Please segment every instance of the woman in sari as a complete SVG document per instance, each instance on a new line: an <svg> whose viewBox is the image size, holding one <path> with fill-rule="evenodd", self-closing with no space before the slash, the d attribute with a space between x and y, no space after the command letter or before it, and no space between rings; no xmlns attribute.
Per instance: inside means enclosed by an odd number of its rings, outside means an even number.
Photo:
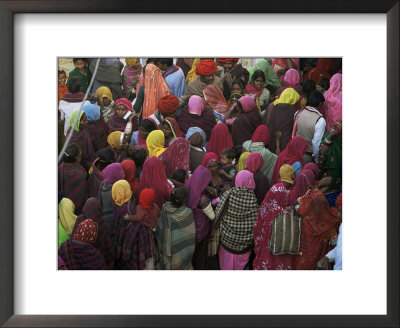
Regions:
<svg viewBox="0 0 400 328"><path fill-rule="evenodd" d="M277 158L277 155L271 152L266 146L270 144L270 140L271 138L269 130L265 125L258 126L250 140L243 143L243 147L248 151L252 153L257 152L261 154L263 159L263 165L261 170L267 177L270 182L272 179L273 172Z"/></svg>
<svg viewBox="0 0 400 328"><path fill-rule="evenodd" d="M72 136L70 140L70 144L74 143L78 145L82 152L82 166L88 171L92 163L96 158L91 136L87 126L88 123L86 115L83 111L79 112L80 111L76 110L70 115L69 122L72 128L76 122L75 128L68 133L72 133Z"/></svg>
<svg viewBox="0 0 400 328"><path fill-rule="evenodd" d="M276 92L276 94L279 98L279 96L284 90L288 88L292 88L296 90L299 94L302 94L302 87L300 84L300 76L299 72L295 69L291 68L292 69L287 70L284 76L283 83L282 87Z"/></svg>
<svg viewBox="0 0 400 328"><path fill-rule="evenodd" d="M156 65L152 63L148 63L145 68L144 75L144 100L142 110L142 117L145 118L155 113L157 106L159 100L170 93L169 87L162 76L162 72Z"/></svg>
<svg viewBox="0 0 400 328"><path fill-rule="evenodd" d="M70 236L72 233L77 217L74 212L75 210L75 205L70 199L63 197L59 204L59 222L62 226L66 233Z"/></svg>
<svg viewBox="0 0 400 328"><path fill-rule="evenodd" d="M296 136L290 140L286 148L279 154L274 167L272 178L272 184L279 183L279 169L283 164L287 164L292 165L295 171L295 177L301 171L304 165L303 158L304 152L308 151L309 147L308 142L303 138L299 136Z"/></svg>
<svg viewBox="0 0 400 328"><path fill-rule="evenodd" d="M161 130L153 130L148 136L146 140L146 143L149 156L154 156L159 157L167 148L164 147L164 143L165 139L164 134Z"/></svg>
<svg viewBox="0 0 400 328"><path fill-rule="evenodd" d="M88 193L87 180L87 172L80 164L82 153L78 145L76 144L70 144L64 152L63 161L60 165L58 171L58 190L64 192L64 197L70 199L74 203L76 211L79 214L87 198Z"/></svg>
<svg viewBox="0 0 400 328"><path fill-rule="evenodd" d="M247 170L253 174L255 185L254 193L256 197L258 205L260 205L264 199L269 189L269 183L268 178L261 170L263 166L264 162L261 154L257 152L253 152L255 153L250 153L246 160L246 164Z"/></svg>
<svg viewBox="0 0 400 328"><path fill-rule="evenodd" d="M133 111L131 102L125 98L120 98L116 100L114 107L114 112L109 121L108 122L108 128L110 133L115 131L119 131L124 132L127 124L128 120L124 118L128 111L132 114L136 116L136 112ZM137 117L136 120L132 121L132 129L137 131L138 125Z"/></svg>
<svg viewBox="0 0 400 328"><path fill-rule="evenodd" d="M279 155L279 153L285 149L292 136L294 120L294 116L297 110L294 104L298 103L300 96L297 91L292 88L286 88L278 99L273 102L269 107L263 118L263 123L269 127L271 135L271 140L269 149L273 152Z"/></svg>
<svg viewBox="0 0 400 328"><path fill-rule="evenodd" d="M89 171L89 177L87 181L88 189L88 197L94 197L98 199L101 182L104 180L103 169L116 161L116 153L112 149L107 147L99 150L96 154L97 157L95 161L93 162Z"/></svg>
<svg viewBox="0 0 400 328"><path fill-rule="evenodd" d="M214 126L209 142L207 146L207 153L211 152L216 154L218 158L221 158L221 154L223 150L232 148L233 144L232 137L226 124L224 123L218 123L218 124Z"/></svg>
<svg viewBox="0 0 400 328"><path fill-rule="evenodd" d="M164 204L160 219L159 218L155 238L156 236L159 258L158 269L165 270L184 270L193 269L192 262L195 249L195 241L196 231L193 214L192 210L185 205L189 195L188 190L183 187L174 190L171 195L171 200Z"/></svg>
<svg viewBox="0 0 400 328"><path fill-rule="evenodd" d="M289 205L288 192L283 183L277 183L271 187L258 210L257 217L253 228L254 242L254 248L255 258L253 262L253 266L254 270L289 270L293 269L293 263L295 259L294 255L287 254L283 255L273 255L269 248L271 236L272 224L275 217L279 214Z"/></svg>
<svg viewBox="0 0 400 328"><path fill-rule="evenodd" d="M153 233L151 229L136 221L130 221L124 220L126 215L132 215L136 213L135 203L129 183L125 180L119 180L112 186L113 209L115 224L115 256L115 269L122 270L133 270L154 269L155 246Z"/></svg>
<svg viewBox="0 0 400 328"><path fill-rule="evenodd" d="M342 74L338 73L334 74L330 80L330 86L328 90L324 94L325 101L323 104L321 113L323 114L326 120L326 130L329 131L334 125L336 121L342 120Z"/></svg>
<svg viewBox="0 0 400 328"><path fill-rule="evenodd" d="M182 169L187 172L189 171L190 157L190 142L184 138L178 137L158 158L164 163L165 167L166 177L171 177L174 172L178 169Z"/></svg>
<svg viewBox="0 0 400 328"><path fill-rule="evenodd" d="M316 188L314 189L310 189L304 196L299 198L298 201L300 205L296 212L302 217L302 227L300 245L300 249L295 261L294 266L294 270L313 270L319 261L330 249L330 245L331 241L335 240L337 236L336 226L338 225L338 220L331 212L328 201L322 191Z"/></svg>
<svg viewBox="0 0 400 328"><path fill-rule="evenodd" d="M312 163L307 163L304 167L300 173L296 177L294 180L293 188L290 192L289 197L289 203L292 207L298 198L304 196L307 191L310 187L316 185L319 172L318 164Z"/></svg>
<svg viewBox="0 0 400 328"><path fill-rule="evenodd" d="M240 97L237 107L239 111L239 114L237 118L233 123L232 128L232 135L233 145L242 145L245 141L250 140L257 126L261 124L261 117L254 101L254 99L248 96L245 96L241 98Z"/></svg>
<svg viewBox="0 0 400 328"><path fill-rule="evenodd" d="M99 190L99 198L103 211L103 217L109 228L111 233L111 238L114 242L114 223L113 206L112 193L112 187L115 182L119 180L124 179L125 174L120 163L114 163L107 166L103 171L104 179L101 184Z"/></svg>
<svg viewBox="0 0 400 328"><path fill-rule="evenodd" d="M114 112L114 102L111 90L107 87L106 86L102 86L97 89L95 95L97 100L97 104L99 105L101 109L101 113L103 117L105 122L107 123Z"/></svg>
<svg viewBox="0 0 400 328"><path fill-rule="evenodd" d="M264 72L260 70L256 70L252 75L251 79L245 89L245 94L253 98L260 112L265 109L265 106L269 104L270 95L270 91L265 87L265 80L266 80Z"/></svg>
<svg viewBox="0 0 400 328"><path fill-rule="evenodd" d="M108 226L103 217L102 208L99 200L95 198L89 198L86 202L82 210L82 213L77 217L76 222L74 226L74 232L83 221L90 219L97 223L98 227L98 236L96 240L93 245L103 254L105 263L105 269L109 270L113 269L114 261L114 245L111 238L111 232Z"/></svg>
<svg viewBox="0 0 400 328"><path fill-rule="evenodd" d="M188 105L184 107L181 113L176 119L182 134L185 136L190 127L196 127L200 128L205 132L207 141L209 140L212 132L213 127L216 125L215 117L209 108L205 108L205 105L201 97L197 95L192 95L189 99Z"/></svg>
<svg viewBox="0 0 400 328"><path fill-rule="evenodd" d="M130 159L126 159L121 162L121 166L125 174L125 180L130 184L131 188L136 200L140 199L139 198L139 188L140 186L138 178L137 179L136 165L134 161Z"/></svg>
<svg viewBox="0 0 400 328"><path fill-rule="evenodd" d="M114 131L109 134L107 138L107 141L112 150L116 153L116 162L121 162L128 156L129 148L131 148L129 142L129 136L122 132L118 131Z"/></svg>
<svg viewBox="0 0 400 328"><path fill-rule="evenodd" d="M71 239L62 244L58 252L59 257L62 259L63 263L58 263L66 267L69 270L103 270L106 268L103 254L94 245L98 236L98 227L97 223L90 219L83 220L76 229Z"/></svg>
<svg viewBox="0 0 400 328"><path fill-rule="evenodd" d="M163 131L165 139L164 146L167 147L173 143L177 138L182 137L181 132L177 123L175 119L170 117L166 117L162 122L159 128Z"/></svg>
<svg viewBox="0 0 400 328"><path fill-rule="evenodd" d="M222 195L221 199L216 208L216 218L213 231L209 245L209 256L215 256L218 248L219 262L221 270L243 270L248 261L254 245L253 234L253 228L257 213L258 206L256 198L253 191L255 187L255 183L253 178L253 174L246 170L243 170L236 175L235 182L235 187L230 189Z"/></svg>
<svg viewBox="0 0 400 328"><path fill-rule="evenodd" d="M105 122L103 117L100 112L100 106L93 104L83 106L83 111L85 112L88 122L87 126L90 134L93 146L95 152L107 146L107 137L109 133L108 128Z"/></svg>
<svg viewBox="0 0 400 328"><path fill-rule="evenodd" d="M223 179L219 173L220 161L215 153L207 153L203 158L201 165L209 170L211 174L211 180L208 187L207 186L206 191L210 198L215 202L219 201L218 197L222 195L228 188L229 190L229 185L224 183Z"/></svg>
<svg viewBox="0 0 400 328"><path fill-rule="evenodd" d="M168 183L167 178L165 172L165 166L163 162L158 158L154 156L150 156L144 163L141 177L140 178L140 191L146 188L150 188L155 190L156 194L155 202L156 202L160 209L165 202L169 200L170 194L173 190L172 186Z"/></svg>
<svg viewBox="0 0 400 328"><path fill-rule="evenodd" d="M273 69L270 64L267 60L263 59L256 63L254 67L248 69L250 75L249 77L249 81L251 81L254 73L255 71L260 70L264 73L265 77L265 81L264 86L266 87L270 86L275 89L281 87L281 83L276 73Z"/></svg>
<svg viewBox="0 0 400 328"><path fill-rule="evenodd" d="M211 84L206 86L204 90L203 89L204 98L209 106L211 107L214 112L214 114L217 119L218 120L222 122L229 111L228 104L225 99L225 98L222 93L218 86L214 84Z"/></svg>
<svg viewBox="0 0 400 328"><path fill-rule="evenodd" d="M155 121L153 119L149 118L145 118L139 123L138 130L139 131L133 131L130 143L135 145L135 147L143 147L147 149L146 140L149 134L153 131L157 129L157 125Z"/></svg>
<svg viewBox="0 0 400 328"><path fill-rule="evenodd" d="M334 66L334 62L333 59L329 58L319 58L316 67L312 68L303 76L303 80L305 81L309 79L313 80L316 85L323 78L325 78L329 80L331 77L331 72Z"/></svg>

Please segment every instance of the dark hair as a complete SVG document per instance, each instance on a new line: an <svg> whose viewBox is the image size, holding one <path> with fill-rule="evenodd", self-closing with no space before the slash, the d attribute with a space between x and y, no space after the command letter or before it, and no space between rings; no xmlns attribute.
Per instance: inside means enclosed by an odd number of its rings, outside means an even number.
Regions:
<svg viewBox="0 0 400 328"><path fill-rule="evenodd" d="M151 131L152 133L152 131L157 129L153 122L147 119L143 119L139 124L139 127L143 127L146 131L150 133Z"/></svg>
<svg viewBox="0 0 400 328"><path fill-rule="evenodd" d="M158 62L162 64L166 64L168 67L173 65L173 58L160 58L159 57Z"/></svg>
<svg viewBox="0 0 400 328"><path fill-rule="evenodd" d="M314 91L310 96L307 101L307 106L316 107L321 103L325 101L325 99L322 93L318 91Z"/></svg>
<svg viewBox="0 0 400 328"><path fill-rule="evenodd" d="M226 149L221 152L221 156L223 155L227 157L227 158L231 160L235 159L236 151L232 148L228 149Z"/></svg>
<svg viewBox="0 0 400 328"><path fill-rule="evenodd" d="M184 205L187 200L189 196L189 194L188 190L184 187L180 187L175 189L174 190L171 194L171 198L170 199L171 203L174 207L178 208Z"/></svg>
<svg viewBox="0 0 400 328"><path fill-rule="evenodd" d="M72 93L77 93L81 91L82 84L82 80L81 77L77 76L70 76L67 82L67 87L69 92Z"/></svg>
<svg viewBox="0 0 400 328"><path fill-rule="evenodd" d="M107 166L110 164L114 163L116 159L116 154L114 150L111 148L107 147L101 149L96 152L96 157L99 158L98 163L97 161L99 169L102 170Z"/></svg>
<svg viewBox="0 0 400 328"><path fill-rule="evenodd" d="M243 150L243 146L241 145L235 145L233 148L233 149L235 152L235 156L236 162L238 161L241 155Z"/></svg>
<svg viewBox="0 0 400 328"><path fill-rule="evenodd" d="M318 81L318 85L324 89L324 90L328 90L330 86L330 80L326 78L322 78Z"/></svg>
<svg viewBox="0 0 400 328"><path fill-rule="evenodd" d="M75 143L69 145L64 152L63 157L63 161L66 163L75 163L78 158L80 150L80 147L76 144Z"/></svg>
<svg viewBox="0 0 400 328"><path fill-rule="evenodd" d="M233 81L232 86L233 88L233 85L238 84L241 88L241 89L245 90L245 84L243 80L241 79L237 79Z"/></svg>
<svg viewBox="0 0 400 328"><path fill-rule="evenodd" d="M62 75L60 74L65 74L67 76L66 72L62 69L58 69L58 76Z"/></svg>
<svg viewBox="0 0 400 328"><path fill-rule="evenodd" d="M87 63L87 59L85 58L73 58L73 62L75 65L77 61L80 60L84 61L84 63Z"/></svg>
<svg viewBox="0 0 400 328"><path fill-rule="evenodd" d="M145 149L138 149L134 151L131 156L132 160L135 162L136 168L141 168L143 165L147 157L147 154Z"/></svg>
<svg viewBox="0 0 400 328"><path fill-rule="evenodd" d="M316 91L316 82L311 79L307 80L303 83L303 93L307 99L309 98L312 93Z"/></svg>
<svg viewBox="0 0 400 328"><path fill-rule="evenodd" d="M185 183L186 175L187 177L187 172L183 169L178 169L172 174L171 179L175 180L181 183Z"/></svg>
<svg viewBox="0 0 400 328"><path fill-rule="evenodd" d="M146 60L146 64L153 62L155 63L159 62L159 59L157 58L149 58Z"/></svg>
<svg viewBox="0 0 400 328"><path fill-rule="evenodd" d="M251 81L253 81L251 82L255 81L257 78L262 77L265 83L266 79L264 72L261 70L257 70L253 73Z"/></svg>

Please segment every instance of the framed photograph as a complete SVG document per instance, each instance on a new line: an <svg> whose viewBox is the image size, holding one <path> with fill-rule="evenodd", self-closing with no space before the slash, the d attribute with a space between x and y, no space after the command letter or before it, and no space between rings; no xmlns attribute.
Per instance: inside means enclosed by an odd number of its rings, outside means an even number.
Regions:
<svg viewBox="0 0 400 328"><path fill-rule="evenodd" d="M3 117L0 121L1 145L4 151L0 159L1 203L0 240L0 323L6 327L60 326L85 327L120 326L172 326L180 327L213 326L321 327L336 326L369 327L395 327L399 325L398 248L399 112L399 33L399 1L327 1L241 2L152 2L96 1L91 3L71 1L18 1L0 1L1 46L0 55L3 71L0 75L0 91ZM84 57L239 57L243 58L308 57L343 57L343 113L345 124L344 165L345 223L343 271L263 272L125 272L57 271L55 246L56 188L57 180L56 71L58 57Z"/></svg>

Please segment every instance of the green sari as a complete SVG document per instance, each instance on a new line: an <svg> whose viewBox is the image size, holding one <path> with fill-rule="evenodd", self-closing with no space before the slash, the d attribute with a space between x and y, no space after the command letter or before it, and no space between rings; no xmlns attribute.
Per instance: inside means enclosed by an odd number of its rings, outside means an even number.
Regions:
<svg viewBox="0 0 400 328"><path fill-rule="evenodd" d="M340 139L332 138L332 141L328 148L322 168L320 172L320 179L325 173L332 177L332 182L329 189L341 189L342 183L342 140ZM329 131L324 134L322 141L329 135Z"/></svg>
<svg viewBox="0 0 400 328"><path fill-rule="evenodd" d="M70 237L65 230L60 221L59 219L58 222L58 249L60 248L61 244L70 239Z"/></svg>

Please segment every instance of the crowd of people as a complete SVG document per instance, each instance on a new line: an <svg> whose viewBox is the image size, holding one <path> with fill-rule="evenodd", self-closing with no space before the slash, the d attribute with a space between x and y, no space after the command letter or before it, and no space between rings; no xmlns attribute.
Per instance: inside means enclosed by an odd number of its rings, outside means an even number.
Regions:
<svg viewBox="0 0 400 328"><path fill-rule="evenodd" d="M238 58L147 58L144 62L137 58L109 58L73 58L74 69L68 73L59 67L58 73L59 151L62 156L58 171L58 269L63 270L189 270L287 270L342 269L342 71L340 58L270 58L258 60L253 67L246 68ZM288 237L298 239L298 245L280 253L275 252L280 235L282 246ZM298 235L293 233L293 222L289 234L280 225L283 219L284 228L288 221L301 223Z"/></svg>

